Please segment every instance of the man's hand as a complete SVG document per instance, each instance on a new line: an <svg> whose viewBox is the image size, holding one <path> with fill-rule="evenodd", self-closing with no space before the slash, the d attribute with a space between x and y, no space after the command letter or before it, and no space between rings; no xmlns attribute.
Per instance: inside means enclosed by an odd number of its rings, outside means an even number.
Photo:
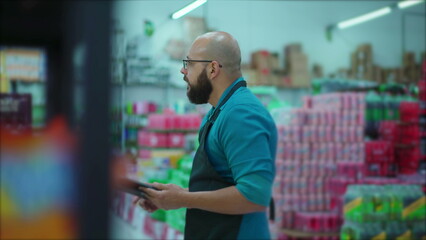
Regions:
<svg viewBox="0 0 426 240"><path fill-rule="evenodd" d="M154 205L161 209L169 210L172 209L176 209L184 207L184 199L183 201L184 195L189 191L179 186L174 184L167 184L153 183L151 185L160 190L155 190L147 188L141 188L147 195L148 200Z"/></svg>
<svg viewBox="0 0 426 240"><path fill-rule="evenodd" d="M143 208L146 211L151 213L159 209L158 208L158 207L154 205L151 201L138 197L134 197L133 201L133 204L137 204Z"/></svg>

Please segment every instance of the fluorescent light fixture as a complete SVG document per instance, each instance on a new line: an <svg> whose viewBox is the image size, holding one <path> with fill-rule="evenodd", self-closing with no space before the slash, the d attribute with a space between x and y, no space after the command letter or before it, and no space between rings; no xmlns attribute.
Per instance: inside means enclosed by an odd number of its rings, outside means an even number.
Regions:
<svg viewBox="0 0 426 240"><path fill-rule="evenodd" d="M392 7L387 7L380 9L351 19L338 23L337 25L339 29L343 29L369 20L388 14L392 11L391 8Z"/></svg>
<svg viewBox="0 0 426 240"><path fill-rule="evenodd" d="M407 0L399 2L398 3L398 8L401 9L409 7L420 3L424 2L424 0Z"/></svg>
<svg viewBox="0 0 426 240"><path fill-rule="evenodd" d="M207 0L197 0L186 6L180 10L172 14L172 19L177 19L185 15L191 11L197 8L207 2Z"/></svg>

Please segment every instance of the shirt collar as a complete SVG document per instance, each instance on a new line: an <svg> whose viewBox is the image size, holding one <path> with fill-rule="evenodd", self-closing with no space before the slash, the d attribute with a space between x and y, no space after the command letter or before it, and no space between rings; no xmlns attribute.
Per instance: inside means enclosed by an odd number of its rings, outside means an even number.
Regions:
<svg viewBox="0 0 426 240"><path fill-rule="evenodd" d="M237 79L223 92L223 94L221 96L220 100L218 101L217 106L219 106L227 94L230 92L234 85L236 85L238 82L243 81L245 80L243 79L245 78L241 77ZM216 109L213 105L211 111L210 109L209 120L211 116L212 116ZM224 106L220 107L223 108L223 107Z"/></svg>
<svg viewBox="0 0 426 240"><path fill-rule="evenodd" d="M222 93L224 94L222 94L220 99L217 104L218 105L220 105L223 100L225 97L238 82L243 81L245 80L243 79L245 78L241 77L237 79Z"/></svg>

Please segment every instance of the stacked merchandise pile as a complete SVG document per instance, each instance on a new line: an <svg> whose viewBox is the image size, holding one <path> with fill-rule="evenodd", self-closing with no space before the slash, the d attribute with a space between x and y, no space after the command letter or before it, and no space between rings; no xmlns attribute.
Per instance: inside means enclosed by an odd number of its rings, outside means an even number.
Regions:
<svg viewBox="0 0 426 240"><path fill-rule="evenodd" d="M274 188L274 197L277 203L277 228L285 228L284 234L280 234L280 239L291 239L298 236L300 232L309 233L313 236L323 236L323 239L337 239L337 234L332 234L339 231L340 223L338 212L331 212L330 205L331 196L327 185L336 172L336 164L350 167L361 165L364 159L364 149L363 138L365 102L363 94L355 93L334 93L315 96L311 98L307 97L303 109L292 109L292 119L289 125L279 126L279 140L276 184Z"/></svg>
<svg viewBox="0 0 426 240"><path fill-rule="evenodd" d="M380 141L372 141L366 143L366 148L369 149L367 155L374 154L378 150L377 145L383 146L383 148L378 148L384 151L389 151L389 159L385 159L389 164L382 166L388 169L376 169L381 172L386 170L387 172L378 175L385 176L393 176L398 172L400 174L413 174L418 171L420 162L420 128L418 123L419 119L419 102L401 102L400 107L400 121L383 121L380 123L379 134Z"/></svg>
<svg viewBox="0 0 426 240"><path fill-rule="evenodd" d="M382 186L374 185L350 185L344 197L345 204L344 207L344 216L345 222L341 232L341 240L392 239L424 239L426 236L426 228L425 224L426 216L426 198L419 185L386 185Z"/></svg>

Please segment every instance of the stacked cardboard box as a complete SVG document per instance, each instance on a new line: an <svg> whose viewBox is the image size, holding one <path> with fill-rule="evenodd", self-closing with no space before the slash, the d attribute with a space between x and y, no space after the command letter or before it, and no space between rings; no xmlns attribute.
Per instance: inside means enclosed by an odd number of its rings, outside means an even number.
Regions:
<svg viewBox="0 0 426 240"><path fill-rule="evenodd" d="M284 49L285 61L284 63L286 72L288 73L288 78L287 82L283 81L279 81L279 84L289 84L295 87L310 87L310 77L308 69L308 59L307 55L303 53L301 43L288 44Z"/></svg>
<svg viewBox="0 0 426 240"><path fill-rule="evenodd" d="M249 85L267 85L272 86L276 85L275 79L272 74L279 71L279 67L278 54L276 53L272 53L268 51L264 50L260 50L252 53L250 66L243 66L242 69L243 76L245 77Z"/></svg>
<svg viewBox="0 0 426 240"><path fill-rule="evenodd" d="M401 83L402 81L402 74L403 76L402 69L400 68L388 68L383 70L383 75L384 77L383 81L387 83L393 82L396 83Z"/></svg>
<svg viewBox="0 0 426 240"><path fill-rule="evenodd" d="M359 46L358 46L356 50L351 54L351 72L354 78L358 79L371 80L373 79L373 57L372 48L370 44L363 44Z"/></svg>
<svg viewBox="0 0 426 240"><path fill-rule="evenodd" d="M421 70L420 65L416 63L415 58L415 54L412 52L408 52L404 53L402 61L403 81L402 83L413 83L418 82L421 76Z"/></svg>

